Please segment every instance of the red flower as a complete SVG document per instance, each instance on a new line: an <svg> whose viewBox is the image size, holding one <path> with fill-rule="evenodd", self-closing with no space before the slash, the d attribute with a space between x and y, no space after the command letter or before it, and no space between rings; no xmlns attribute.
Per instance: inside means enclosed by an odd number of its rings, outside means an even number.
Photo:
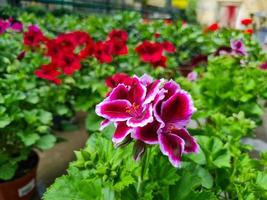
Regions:
<svg viewBox="0 0 267 200"><path fill-rule="evenodd" d="M24 44L27 46L34 47L38 47L40 44L41 43L46 41L46 38L45 37L39 28L40 27L38 27L34 25L28 27L28 31L24 33Z"/></svg>
<svg viewBox="0 0 267 200"><path fill-rule="evenodd" d="M112 53L112 49L111 45L105 42L101 41L97 42L96 42L94 50L94 53L93 53L96 58L102 63L110 63L112 60L113 59L111 53Z"/></svg>
<svg viewBox="0 0 267 200"><path fill-rule="evenodd" d="M161 67L165 68L166 67L166 63L167 59L165 56L161 56L161 59L158 61L152 63L153 67L155 67L155 68L160 66Z"/></svg>
<svg viewBox="0 0 267 200"><path fill-rule="evenodd" d="M128 54L128 48L124 41L112 39L111 39L106 42L107 46L108 44L112 55L124 55Z"/></svg>
<svg viewBox="0 0 267 200"><path fill-rule="evenodd" d="M24 57L25 57L26 53L27 52L23 51L22 52L21 51L17 57L17 60L21 61Z"/></svg>
<svg viewBox="0 0 267 200"><path fill-rule="evenodd" d="M266 70L267 70L267 61L263 63L259 66L261 68L259 69Z"/></svg>
<svg viewBox="0 0 267 200"><path fill-rule="evenodd" d="M219 29L219 25L216 23L215 23L211 25L206 29L206 33L208 31L214 32L218 30Z"/></svg>
<svg viewBox="0 0 267 200"><path fill-rule="evenodd" d="M246 34L252 35L254 32L254 30L252 29L247 29L243 32Z"/></svg>
<svg viewBox="0 0 267 200"><path fill-rule="evenodd" d="M154 37L157 39L158 38L162 35L156 32L155 34L154 32Z"/></svg>
<svg viewBox="0 0 267 200"><path fill-rule="evenodd" d="M172 19L165 19L164 22L165 24L169 25L173 23Z"/></svg>
<svg viewBox="0 0 267 200"><path fill-rule="evenodd" d="M56 70L54 66L51 64L47 64L49 65L42 65L41 68L35 71L35 75L40 78L41 78L52 81L53 82L56 84L60 84L61 82L62 81L58 78L57 78L60 74L60 72Z"/></svg>
<svg viewBox="0 0 267 200"><path fill-rule="evenodd" d="M135 50L141 57L141 58L144 62L148 62L152 63L157 62L161 60L161 57L163 52L163 48L161 44L159 43L155 43L148 41L144 41L144 42L138 45L135 49Z"/></svg>
<svg viewBox="0 0 267 200"><path fill-rule="evenodd" d="M106 86L110 88L114 88L119 84L121 83L127 85L131 85L132 83L132 78L126 74L124 73L117 73L109 77L105 80Z"/></svg>
<svg viewBox="0 0 267 200"><path fill-rule="evenodd" d="M61 53L57 59L52 62L54 64L64 72L64 74L68 75L72 75L73 73L81 68L80 60L76 55L72 54L67 54Z"/></svg>
<svg viewBox="0 0 267 200"><path fill-rule="evenodd" d="M251 18L247 18L242 20L241 19L241 23L246 26L250 25L253 21Z"/></svg>
<svg viewBox="0 0 267 200"><path fill-rule="evenodd" d="M170 42L168 41L166 41L162 43L163 48L166 52L171 53L177 52L176 51L175 46Z"/></svg>
<svg viewBox="0 0 267 200"><path fill-rule="evenodd" d="M114 40L120 40L126 42L128 39L128 35L126 31L118 29L115 29L111 31L108 35L109 39Z"/></svg>

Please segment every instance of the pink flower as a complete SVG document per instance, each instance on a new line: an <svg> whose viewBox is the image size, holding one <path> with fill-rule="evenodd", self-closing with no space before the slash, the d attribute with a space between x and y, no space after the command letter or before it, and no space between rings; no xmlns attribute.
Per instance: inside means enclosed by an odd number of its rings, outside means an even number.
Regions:
<svg viewBox="0 0 267 200"><path fill-rule="evenodd" d="M243 56L247 55L246 49L244 44L242 40L231 40L231 43L232 53Z"/></svg>
<svg viewBox="0 0 267 200"><path fill-rule="evenodd" d="M266 70L267 70L267 61L263 63L259 66L261 68L259 69Z"/></svg>
<svg viewBox="0 0 267 200"><path fill-rule="evenodd" d="M178 167L181 161L181 157L183 153L197 153L199 148L196 141L188 132L185 128L195 110L191 96L186 92L180 88L180 86L173 81L164 82L163 80L153 80L149 75L144 75L139 78L135 76L131 78L132 82L130 86L123 83L118 84L109 94L105 100L96 106L96 113L105 119L101 124L101 129L111 123L115 123L116 129L112 141L118 146L118 144L127 144L133 140L135 143L134 159L139 159L147 145L159 144L161 150L163 154L168 156L173 166Z"/></svg>
<svg viewBox="0 0 267 200"><path fill-rule="evenodd" d="M197 72L191 71L193 72L191 72L187 75L187 79L190 81L195 81L196 80L198 75Z"/></svg>

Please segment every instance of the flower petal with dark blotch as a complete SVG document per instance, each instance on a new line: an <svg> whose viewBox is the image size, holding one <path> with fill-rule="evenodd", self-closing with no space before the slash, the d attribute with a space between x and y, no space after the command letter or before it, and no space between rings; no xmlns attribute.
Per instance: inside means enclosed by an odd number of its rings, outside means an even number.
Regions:
<svg viewBox="0 0 267 200"><path fill-rule="evenodd" d="M195 139L190 135L186 129L182 128L183 129L175 129L171 131L171 133L176 135L183 139L185 143L185 145L184 152L187 153L198 153L199 151L199 147Z"/></svg>
<svg viewBox="0 0 267 200"><path fill-rule="evenodd" d="M138 127L134 129L132 134L132 138L143 141L144 143L149 144L157 144L158 142L158 132L157 134L159 127L160 129L160 123L155 120L151 123L150 123L143 127Z"/></svg>
<svg viewBox="0 0 267 200"><path fill-rule="evenodd" d="M128 94L128 89L124 84L120 84L112 90L109 95L107 99L110 100L126 99Z"/></svg>
<svg viewBox="0 0 267 200"><path fill-rule="evenodd" d="M136 117L132 117L127 121L127 125L131 127L142 127L153 121L153 109L152 105L146 105L144 111L139 115L141 116Z"/></svg>
<svg viewBox="0 0 267 200"><path fill-rule="evenodd" d="M155 97L158 93L160 89L161 80L157 80L147 86L147 92L144 103L142 104L147 104L152 102L155 98Z"/></svg>
<svg viewBox="0 0 267 200"><path fill-rule="evenodd" d="M125 122L120 122L116 124L118 125L117 126L114 134L112 140L115 144L117 144L121 142L125 139L128 134L130 134L132 129L131 128L127 126Z"/></svg>
<svg viewBox="0 0 267 200"><path fill-rule="evenodd" d="M179 136L172 134L168 134L162 133L160 134L159 135L159 140L160 148L163 154L168 156L169 158L169 160L174 167L179 167L181 162L181 156L184 150L184 142Z"/></svg>
<svg viewBox="0 0 267 200"><path fill-rule="evenodd" d="M131 104L129 101L125 100L115 100L111 101L106 101L102 102L96 106L96 114L111 121L123 121L128 120L131 116L126 112L126 108L131 106Z"/></svg>
<svg viewBox="0 0 267 200"><path fill-rule="evenodd" d="M178 124L181 126L185 126L190 119L192 115L195 110L191 97L188 93L182 90L179 91L179 92L173 95L167 100L162 103L161 112L161 117L165 123L173 123Z"/></svg>
<svg viewBox="0 0 267 200"><path fill-rule="evenodd" d="M180 87L175 81L171 80L167 82L166 82L163 87L167 92L165 95L165 99L167 99L171 96L177 92L181 89Z"/></svg>
<svg viewBox="0 0 267 200"><path fill-rule="evenodd" d="M133 80L132 84L129 91L128 99L131 103L142 104L145 98L147 90L146 88L137 77L134 77Z"/></svg>

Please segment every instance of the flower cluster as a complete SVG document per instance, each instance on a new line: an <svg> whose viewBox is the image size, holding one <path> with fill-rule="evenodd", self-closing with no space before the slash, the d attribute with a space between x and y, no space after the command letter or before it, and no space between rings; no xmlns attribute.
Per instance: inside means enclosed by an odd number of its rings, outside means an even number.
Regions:
<svg viewBox="0 0 267 200"><path fill-rule="evenodd" d="M14 30L12 31L22 32L23 30L23 24L21 22L17 21L16 21L12 18L10 18L7 20L0 19L0 34L2 34L8 30L9 29Z"/></svg>
<svg viewBox="0 0 267 200"><path fill-rule="evenodd" d="M39 69L35 71L37 77L49 80L56 84L60 84L61 80L59 77L62 73L66 75L72 75L73 73L81 68L81 61L91 56L93 56L97 59L102 63L107 63L112 62L113 56L124 55L128 53L128 49L126 44L128 37L127 32L120 30L114 30L110 32L106 41L99 41L95 42L90 36L87 32L80 31L76 31L67 33L59 34L56 38L52 39L45 37L40 28L34 25L28 26L28 31L24 33L24 45L32 49L41 48L45 56L50 58L50 63L42 65ZM19 59L22 56L18 56Z"/></svg>
<svg viewBox="0 0 267 200"><path fill-rule="evenodd" d="M128 54L128 48L126 44L126 43L128 39L128 35L126 31L121 30L117 30L115 29L108 34L108 37L106 41L100 41L96 42L95 48L94 51L94 56L102 63L108 63L112 62L113 58L113 56L117 56L124 55Z"/></svg>
<svg viewBox="0 0 267 200"><path fill-rule="evenodd" d="M175 47L172 43L168 41L162 42L158 42L144 41L135 48L135 50L140 56L141 60L147 63L149 63L154 67L159 67L157 66L166 67L166 63L167 59L166 56L163 55L164 51L168 53L173 53L176 51Z"/></svg>
<svg viewBox="0 0 267 200"><path fill-rule="evenodd" d="M96 106L96 114L106 119L101 124L101 130L111 123L115 123L116 129L112 139L116 146L125 145L134 140L136 146L137 146L134 158L138 160L148 145L159 144L162 153L168 156L173 166L178 167L181 161L181 157L183 153L197 153L199 148L196 141L188 132L185 128L190 120L192 115L195 111L194 105L190 95L186 91L182 90L178 84L173 81L153 80L148 74L141 77L133 76L134 77L125 76L121 79L121 83L117 82L111 86L114 87L104 100Z"/></svg>

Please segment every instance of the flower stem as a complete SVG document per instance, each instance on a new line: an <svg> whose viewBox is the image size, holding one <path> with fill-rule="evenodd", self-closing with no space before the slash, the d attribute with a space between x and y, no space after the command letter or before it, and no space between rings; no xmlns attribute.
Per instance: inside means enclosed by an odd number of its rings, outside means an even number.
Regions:
<svg viewBox="0 0 267 200"><path fill-rule="evenodd" d="M141 173L139 177L138 176L138 181L137 190L138 194L142 194L143 186L146 173L148 169L149 160L150 148L146 148L146 149L142 158L141 159Z"/></svg>

